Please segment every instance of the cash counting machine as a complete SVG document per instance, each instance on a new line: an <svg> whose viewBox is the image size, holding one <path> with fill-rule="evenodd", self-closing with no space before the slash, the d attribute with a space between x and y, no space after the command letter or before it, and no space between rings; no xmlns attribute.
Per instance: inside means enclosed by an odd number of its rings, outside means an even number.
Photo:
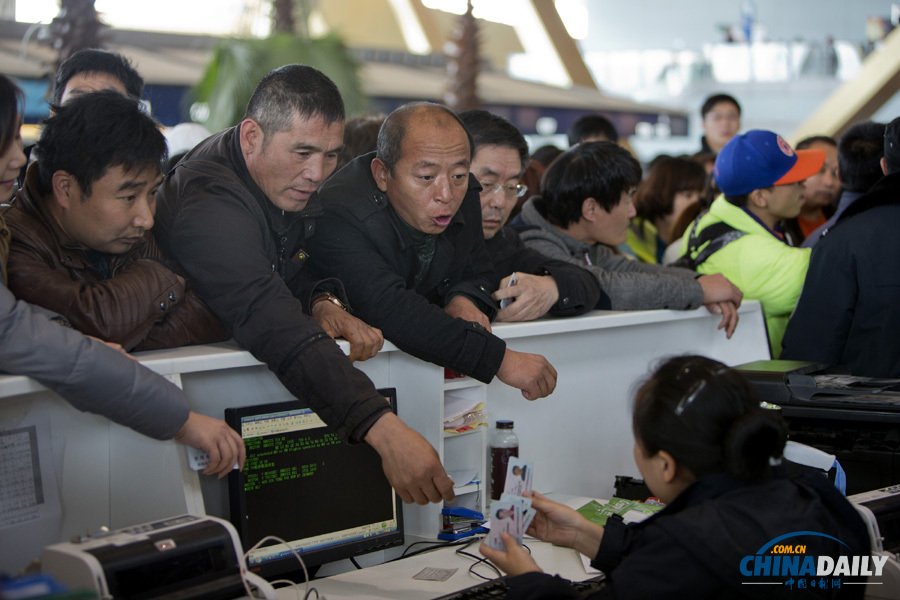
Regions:
<svg viewBox="0 0 900 600"><path fill-rule="evenodd" d="M163 598L184 600L199 599L230 599L246 597L241 577L242 565L242 546L235 530L229 522L214 517L185 515L136 526L91 534L45 548L41 560L42 570L73 590L89 590L102 599L130 600ZM269 584L251 573L244 573L256 588L256 597L275 598L275 593Z"/></svg>

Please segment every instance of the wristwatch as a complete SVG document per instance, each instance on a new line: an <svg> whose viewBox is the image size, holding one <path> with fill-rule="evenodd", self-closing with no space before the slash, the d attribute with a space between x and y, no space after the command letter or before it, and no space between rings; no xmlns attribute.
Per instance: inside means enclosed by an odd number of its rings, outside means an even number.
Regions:
<svg viewBox="0 0 900 600"><path fill-rule="evenodd" d="M335 296L331 293L325 292L314 297L310 304L310 312L316 304L321 301L326 301L331 303L346 311L348 310L346 306Z"/></svg>

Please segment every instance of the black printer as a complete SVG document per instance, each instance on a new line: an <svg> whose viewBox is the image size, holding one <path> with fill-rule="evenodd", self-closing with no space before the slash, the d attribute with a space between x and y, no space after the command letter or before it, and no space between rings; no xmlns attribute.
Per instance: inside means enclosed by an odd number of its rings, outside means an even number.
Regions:
<svg viewBox="0 0 900 600"><path fill-rule="evenodd" d="M900 379L883 379L852 376L827 369L821 364L797 361L766 360L736 366L753 385L763 401L779 406L789 426L791 440L818 448L837 457L847 475L847 494L855 494L900 483Z"/></svg>

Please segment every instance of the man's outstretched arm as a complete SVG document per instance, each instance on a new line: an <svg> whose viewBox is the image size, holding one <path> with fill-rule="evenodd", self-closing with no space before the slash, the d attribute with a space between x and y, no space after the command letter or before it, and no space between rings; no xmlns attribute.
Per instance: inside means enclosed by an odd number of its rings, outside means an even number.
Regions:
<svg viewBox="0 0 900 600"><path fill-rule="evenodd" d="M367 432L365 439L381 456L384 472L393 487L404 502L423 505L432 502L450 501L454 500L453 482L444 469L434 448L417 432L411 429L392 413L385 413Z"/></svg>
<svg viewBox="0 0 900 600"><path fill-rule="evenodd" d="M10 374L29 376L58 393L78 410L95 413L155 439L169 439L173 437L184 443L207 451L214 459L205 473L227 474L236 462L243 466L244 446L240 437L222 421L190 412L181 389L114 348L51 321L46 311L16 300L5 286L0 285L0 370Z"/></svg>
<svg viewBox="0 0 900 600"><path fill-rule="evenodd" d="M436 469L443 472L434 449L419 435L404 425L393 414L370 380L352 364L326 332L310 317L279 274L273 270L272 262L264 249L269 233L242 199L213 185L204 188L202 194L185 203L169 227L167 247L195 283L203 298L232 333L236 341L269 367L292 394L305 400L341 438L352 442L369 441L382 457L390 484L412 499L411 488L427 489ZM403 425L391 439L382 442L378 434L385 418ZM430 466L425 475L412 469L411 465L421 463Z"/></svg>

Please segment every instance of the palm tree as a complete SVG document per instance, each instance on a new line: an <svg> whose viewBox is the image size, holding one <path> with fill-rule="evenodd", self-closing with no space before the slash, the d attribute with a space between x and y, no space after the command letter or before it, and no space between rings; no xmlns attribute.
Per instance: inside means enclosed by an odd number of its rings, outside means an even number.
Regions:
<svg viewBox="0 0 900 600"><path fill-rule="evenodd" d="M108 26L101 22L94 5L94 0L60 0L60 11L48 26L48 31L51 45L57 50L57 58L53 72L54 74L61 64L77 51L88 48L100 48L104 45L105 37L105 32Z"/></svg>
<svg viewBox="0 0 900 600"><path fill-rule="evenodd" d="M481 62L479 50L480 41L477 21L473 15L472 0L468 0L467 11L460 16L452 36L452 49L448 54L447 70L448 74L448 86L444 96L445 105L457 111L481 108L481 103L477 93L477 78L481 68Z"/></svg>
<svg viewBox="0 0 900 600"><path fill-rule="evenodd" d="M293 14L294 8L294 4L293 0L273 0L272 28L275 33L294 33L296 25L296 21Z"/></svg>
<svg viewBox="0 0 900 600"><path fill-rule="evenodd" d="M218 44L200 82L193 88L192 100L207 103L210 115L205 124L210 131L217 131L238 123L242 118L249 99L258 82L271 70L286 64L300 63L315 67L329 76L339 88L348 114L363 112L367 105L358 72L359 65L338 35L329 34L321 38L308 38L306 25L309 12L309 0L276 0L273 4L273 34L264 39L239 38L226 39Z"/></svg>

